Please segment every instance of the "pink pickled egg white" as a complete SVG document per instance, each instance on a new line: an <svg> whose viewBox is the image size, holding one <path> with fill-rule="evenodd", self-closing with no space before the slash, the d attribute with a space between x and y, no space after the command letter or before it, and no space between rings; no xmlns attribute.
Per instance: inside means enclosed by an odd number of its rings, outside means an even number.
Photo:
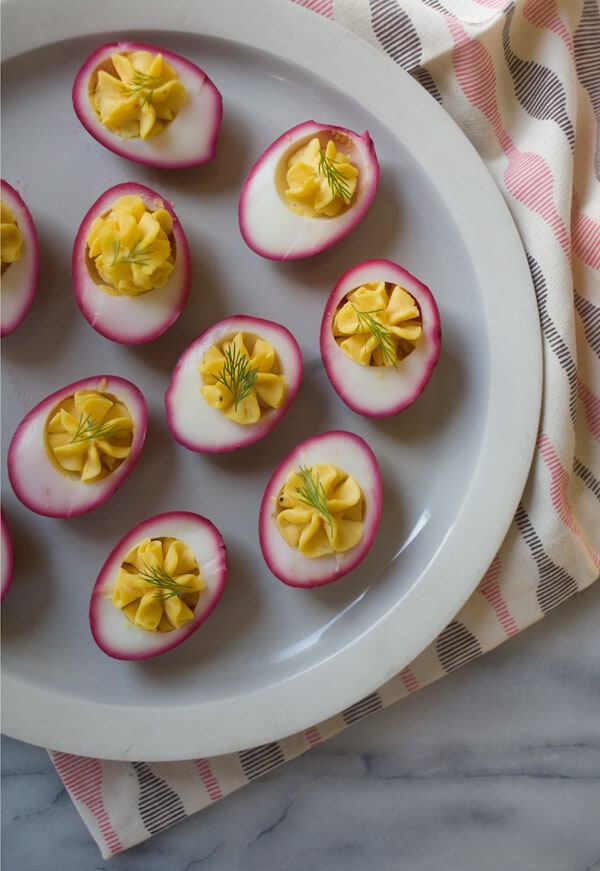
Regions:
<svg viewBox="0 0 600 871"><path fill-rule="evenodd" d="M0 589L0 602L3 601L12 583L14 567L14 551L11 533L3 511L0 514L1 552L1 566Z"/></svg>
<svg viewBox="0 0 600 871"><path fill-rule="evenodd" d="M131 472L139 458L145 440L147 425L147 406L143 395L133 383L119 376L97 375L74 382L49 395L28 412L17 428L9 445L7 461L9 480L16 495L27 508L41 515L52 517L69 517L83 514L103 504L120 487ZM129 413L134 421L133 440L130 452L117 469L98 482L85 483L60 471L50 458L45 441L46 420L59 403L80 390L93 390L114 396L127 406Z"/></svg>
<svg viewBox="0 0 600 871"><path fill-rule="evenodd" d="M362 261L350 269L339 279L332 291L325 306L320 333L320 348L324 366L331 383L342 400L355 412L373 418L396 414L414 402L420 395L430 379L439 357L441 344L441 328L438 307L430 290L420 281L396 263L383 259ZM337 307L347 294L357 287L373 282L389 282L400 285L413 296L421 313L423 324L423 335L411 353L394 367L364 366L349 358L336 342L332 330L332 323Z"/></svg>
<svg viewBox="0 0 600 871"><path fill-rule="evenodd" d="M190 61L172 52L144 43L124 41L103 45L95 50L82 65L75 78L72 90L72 100L75 113L83 126L98 142L117 155L134 162L167 169L181 169L206 163L216 156L217 142L223 115L222 96L215 84L203 70ZM90 101L89 90L90 79L96 70L108 61L113 54L123 54L133 51L148 51L156 55L160 53L175 72L187 91L188 99L173 121L158 134L147 139L122 137L105 127L100 121Z"/></svg>
<svg viewBox="0 0 600 871"><path fill-rule="evenodd" d="M288 586L308 588L319 586L338 580L359 565L372 547L378 527L382 508L382 481L378 462L371 448L361 437L348 431L332 430L309 438L299 444L282 460L273 473L266 487L261 503L259 517L259 540L264 559L271 572ZM353 548L343 553L327 555L316 559L306 557L284 540L277 527L275 520L275 503L289 473L315 464L331 464L355 478L364 495L364 533L360 542Z"/></svg>
<svg viewBox="0 0 600 871"><path fill-rule="evenodd" d="M271 321L246 315L233 315L218 322L206 330L183 351L172 373L165 397L166 416L169 428L176 441L193 451L212 453L229 451L252 444L270 432L288 411L300 386L303 368L301 351L295 339L286 327ZM286 393L282 405L275 409L265 409L258 423L246 425L230 420L220 411L209 405L200 393L201 381L198 366L207 350L213 345L235 336L239 332L264 339L275 348L280 370L285 377Z"/></svg>
<svg viewBox="0 0 600 871"><path fill-rule="evenodd" d="M307 121L287 131L268 147L251 168L242 187L238 210L240 231L247 245L259 255L272 260L290 260L308 257L326 249L347 235L363 218L371 204L376 192L380 170L373 143L368 131L360 135L346 128ZM354 198L349 207L334 217L307 217L294 212L284 200L285 176L288 157L315 137L319 138L324 148L331 138L338 148L349 155L353 163L359 170L358 183Z"/></svg>
<svg viewBox="0 0 600 871"><path fill-rule="evenodd" d="M2 178L0 184L1 198L11 210L22 235L22 246L20 259L9 265L2 275L2 297L0 313L0 335L3 337L10 334L20 325L30 308L35 296L39 274L39 248L36 228L28 207L18 192Z"/></svg>
<svg viewBox="0 0 600 871"><path fill-rule="evenodd" d="M188 299L191 285L191 259L187 239L171 203L150 188L135 182L125 182L112 187L104 192L89 209L82 221L74 241L72 257L72 271L75 299L85 319L98 333L115 342L132 345L148 342L164 333L179 317ZM135 296L121 295L116 296L102 291L98 284L100 280L88 256L87 237L94 219L110 211L114 202L119 198L128 195L136 195L142 198L148 209L165 208L173 218L172 246L175 252L175 267L165 285Z"/></svg>
<svg viewBox="0 0 600 871"><path fill-rule="evenodd" d="M220 533L211 521L204 517L187 511L172 511L150 517L129 531L117 544L107 558L95 582L90 601L89 616L91 632L96 643L108 656L123 660L140 660L156 656L174 648L190 637L209 616L217 605L225 587L228 571L225 546ZM194 612L194 617L180 628L167 632L151 632L135 626L111 601L113 585L121 565L128 552L146 538L154 539L165 537L179 539L189 546L196 557L205 586Z"/></svg>

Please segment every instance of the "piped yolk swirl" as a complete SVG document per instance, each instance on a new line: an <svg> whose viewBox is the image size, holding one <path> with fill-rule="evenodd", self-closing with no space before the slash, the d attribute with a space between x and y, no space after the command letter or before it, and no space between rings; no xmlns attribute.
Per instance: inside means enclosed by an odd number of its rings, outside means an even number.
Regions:
<svg viewBox="0 0 600 871"><path fill-rule="evenodd" d="M284 540L292 547L297 549L307 558L317 558L334 553L343 553L356 545L361 540L364 529L364 495L355 478L336 467L328 464L315 464L309 467L302 467L289 473L281 491L274 501L276 524Z"/></svg>
<svg viewBox="0 0 600 871"><path fill-rule="evenodd" d="M89 95L92 106L102 124L116 134L125 138L139 137L144 140L157 135L175 119L180 110L187 101L187 91L175 72L162 55L142 50L113 54L108 62L103 65L90 80Z"/></svg>
<svg viewBox="0 0 600 871"><path fill-rule="evenodd" d="M92 390L81 390L62 400L49 417L46 429L46 444L51 457L60 470L69 476L73 475L84 483L96 483L117 469L128 455L132 447L134 422L125 405L113 396Z"/></svg>
<svg viewBox="0 0 600 871"><path fill-rule="evenodd" d="M205 586L198 563L190 547L180 539L167 537L163 538L145 538L132 548L123 561L115 580L112 595L112 603L121 610L134 625L149 632L166 632L181 628L193 617L195 608Z"/></svg>

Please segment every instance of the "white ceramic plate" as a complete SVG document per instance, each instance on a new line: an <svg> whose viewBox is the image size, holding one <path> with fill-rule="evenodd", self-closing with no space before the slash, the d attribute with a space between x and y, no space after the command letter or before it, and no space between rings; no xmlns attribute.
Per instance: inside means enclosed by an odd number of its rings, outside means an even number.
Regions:
<svg viewBox="0 0 600 871"><path fill-rule="evenodd" d="M13 737L73 753L120 759L171 759L223 753L277 739L320 721L365 696L407 664L441 631L472 592L503 539L526 480L536 433L541 389L541 358L537 312L523 249L506 207L475 152L433 98L375 49L314 14L281 0L248 4L244 0L82 3L78 0L9 0L3 3L3 176L20 190L38 224L42 261L40 288L26 321L2 346L3 462L11 434L25 411L54 388L102 370L126 375L142 388L150 405L150 426L145 452L133 475L108 504L88 515L67 521L36 517L16 502L3 471L3 503L15 542L16 574L3 613L3 730ZM230 577L223 600L202 630L177 650L145 664L112 661L95 647L87 623L88 594L106 554L123 532L148 515L170 508L197 510L217 523L229 547ZM378 455L385 482L383 518L377 545L361 568L335 585L309 592L285 587L267 572L258 549L256 508L275 462L303 437L334 426L352 430L366 438ZM193 251L193 292L182 318L167 334L147 346L128 349L103 340L83 321L72 296L69 260L73 237L87 208L105 188L128 179L140 180L174 201ZM225 111L217 161L191 172L158 172L128 163L103 149L81 128L72 111L69 88L79 64L99 43L128 35L172 49L204 67L223 93ZM414 407L393 419L373 423L351 413L337 398L324 375L318 351L319 319L331 286L347 267L368 256L396 259L432 288L441 309L444 348L432 382ZM308 261L282 265L263 260L245 247L237 227L237 195L246 172L261 150L284 130L308 118L372 133L382 168L380 189L365 222L338 246ZM292 412L264 442L238 453L210 458L191 454L168 437L162 397L180 350L213 320L238 312L273 318L294 330L305 356L305 379ZM119 20L119 33L106 31Z"/></svg>

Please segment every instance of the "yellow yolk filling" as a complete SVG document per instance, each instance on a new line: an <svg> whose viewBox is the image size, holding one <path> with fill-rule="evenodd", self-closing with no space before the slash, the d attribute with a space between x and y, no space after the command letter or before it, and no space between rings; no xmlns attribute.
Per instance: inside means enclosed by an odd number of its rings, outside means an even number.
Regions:
<svg viewBox="0 0 600 871"><path fill-rule="evenodd" d="M16 262L20 259L22 243L22 235L12 211L8 205L4 202L0 200L1 214L1 265L2 271L12 263Z"/></svg>
<svg viewBox="0 0 600 871"><path fill-rule="evenodd" d="M279 531L286 542L307 557L314 558L346 551L358 544L363 535L364 497L360 487L355 479L333 465L316 464L310 467L303 467L290 473L279 495L275 501L276 521Z"/></svg>
<svg viewBox="0 0 600 871"><path fill-rule="evenodd" d="M423 333L421 313L413 297L401 286L378 282L363 285L350 291L337 309L332 326L333 334L337 343L351 359L365 366L385 366L392 367L411 353Z"/></svg>
<svg viewBox="0 0 600 871"><path fill-rule="evenodd" d="M133 624L147 631L167 632L185 625L193 616L198 600L205 587L196 558L189 546L178 538L145 538L127 554L116 577L111 602L123 612Z"/></svg>
<svg viewBox="0 0 600 871"><path fill-rule="evenodd" d="M101 480L117 469L130 452L132 444L134 423L126 406L113 396L92 390L81 390L63 400L50 415L46 427L46 443L51 457L61 471L77 477L84 483L93 483Z"/></svg>
<svg viewBox="0 0 600 871"><path fill-rule="evenodd" d="M286 178L287 184L286 197L291 208L305 217L333 217L350 204L356 189L358 178L358 170L351 162L349 157L336 149L334 142L329 140L324 150L319 138L314 138L306 145L302 147L289 158Z"/></svg>
<svg viewBox="0 0 600 871"><path fill-rule="evenodd" d="M173 121L187 100L186 89L175 72L161 55L142 50L121 54L113 54L105 66L100 68L90 81L89 90L90 101L101 123L117 135L126 138L138 137L145 140L158 134Z"/></svg>
<svg viewBox="0 0 600 871"><path fill-rule="evenodd" d="M281 406L286 394L285 378L280 370L276 352L273 346L262 338L244 334L240 332L230 339L214 345L207 350L198 367L203 383L199 391L210 406L221 411L229 419L244 425L254 424L259 421L264 410Z"/></svg>
<svg viewBox="0 0 600 871"><path fill-rule="evenodd" d="M88 255L92 261L102 282L98 285L107 294L136 296L165 285L174 269L175 258L170 238L173 228L173 218L167 210L159 207L153 211L148 210L142 198L136 195L125 195L114 202L110 211L94 219L87 237Z"/></svg>

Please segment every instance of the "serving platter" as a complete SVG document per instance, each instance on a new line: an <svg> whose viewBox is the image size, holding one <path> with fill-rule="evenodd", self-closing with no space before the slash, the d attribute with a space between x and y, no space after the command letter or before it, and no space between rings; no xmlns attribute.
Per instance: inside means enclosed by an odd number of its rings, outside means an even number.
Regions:
<svg viewBox="0 0 600 871"><path fill-rule="evenodd" d="M80 4L77 0L3 0L2 176L20 191L35 219L41 247L41 278L35 302L19 330L2 340L2 503L14 541L15 575L3 608L2 731L15 738L67 752L113 759L169 760L220 754L272 741L316 724L362 698L403 668L436 637L472 593L501 544L525 484L537 432L542 378L537 308L523 247L503 199L471 145L433 98L378 50L329 21L283 0L201 2ZM110 549L129 528L152 514L171 509L198 511L222 531L231 570L221 603L201 630L179 648L148 662L123 663L106 657L93 642L86 617L92 584ZM328 429L347 429L363 437L377 454L384 480L382 520L375 546L363 564L337 583L314 590L291 589L269 574L258 547L258 509L263 489L276 463L301 439ZM92 202L108 187L131 179L148 185L174 203L192 250L192 293L182 316L162 337L139 347L119 346L94 333L75 306L69 256L79 223ZM101 371L124 375L139 386L149 403L149 428L144 452L132 476L107 504L82 517L58 520L29 513L13 495L6 473L6 448L21 417L57 387ZM431 288L440 308L443 335L441 358L428 388L412 407L391 419L367 420L344 407L327 380L319 355L319 325L326 298L339 276L354 263L372 257L395 259ZM132 164L103 149L78 123L71 105L71 81L82 62L100 43L133 37L179 53L205 70L223 94L224 117L215 161L192 170L159 170ZM308 118L371 133L381 166L380 187L367 217L349 236L327 252L291 264L264 260L245 246L237 222L237 200L246 173L262 150L283 131ZM163 396L173 367L182 349L213 321L238 312L276 320L294 333L304 356L304 382L286 419L261 442L228 455L196 455L174 442L166 427Z"/></svg>

